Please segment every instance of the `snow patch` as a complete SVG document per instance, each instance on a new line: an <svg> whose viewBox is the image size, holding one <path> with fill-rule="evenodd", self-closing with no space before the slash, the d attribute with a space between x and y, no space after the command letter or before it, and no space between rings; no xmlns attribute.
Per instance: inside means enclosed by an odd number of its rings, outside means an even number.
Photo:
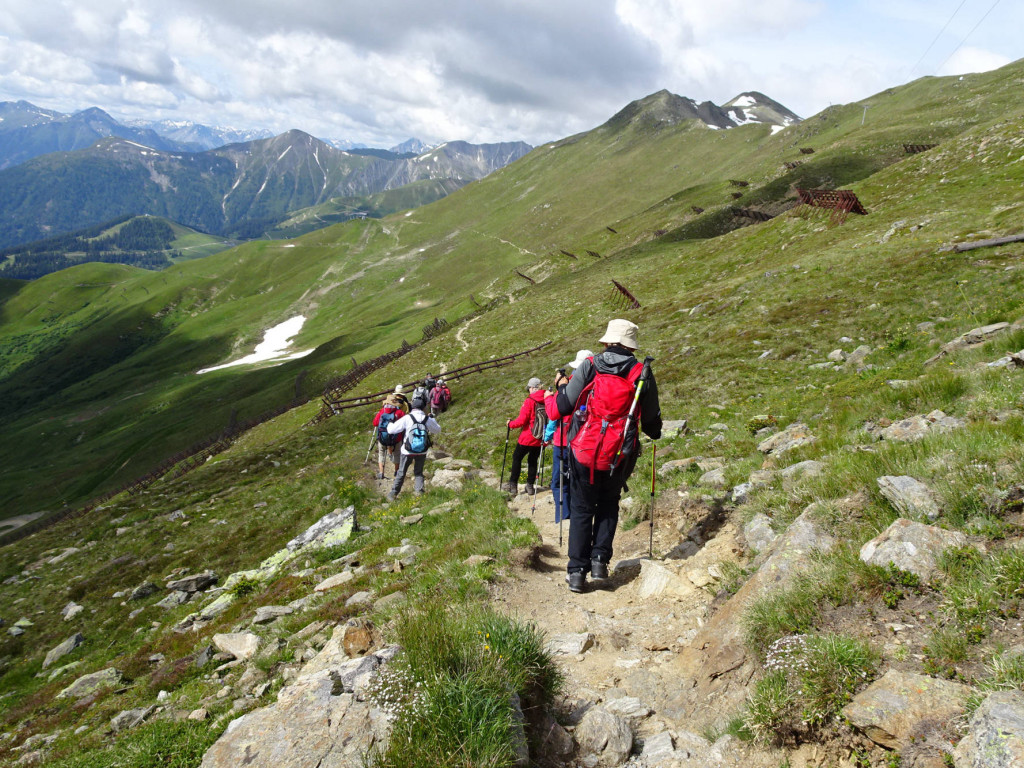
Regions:
<svg viewBox="0 0 1024 768"><path fill-rule="evenodd" d="M286 351L291 344L291 339L298 334L305 322L306 318L300 315L291 318L269 329L265 332L263 341L255 347L254 353L232 362L199 370L197 374L201 374L230 367L268 361L274 361L278 363L300 358L313 353L313 349L296 352L285 355Z"/></svg>
<svg viewBox="0 0 1024 768"><path fill-rule="evenodd" d="M737 98L730 106L741 107L748 107L757 105L757 101L753 97L746 95Z"/></svg>
<svg viewBox="0 0 1024 768"><path fill-rule="evenodd" d="M288 153L291 149L292 147L289 145L281 154L278 158L278 162L282 160Z"/></svg>
<svg viewBox="0 0 1024 768"><path fill-rule="evenodd" d="M772 125L771 130L771 135L774 135L779 132L785 129L786 125Z"/></svg>

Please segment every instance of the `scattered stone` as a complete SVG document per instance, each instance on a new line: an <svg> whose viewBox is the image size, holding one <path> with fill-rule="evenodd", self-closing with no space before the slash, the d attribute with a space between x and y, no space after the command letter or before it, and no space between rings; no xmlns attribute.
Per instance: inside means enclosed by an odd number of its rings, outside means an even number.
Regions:
<svg viewBox="0 0 1024 768"><path fill-rule="evenodd" d="M1007 690L990 693L971 717L966 735L956 747L953 753L955 764L967 768L999 768L1024 765L1024 693L1019 690Z"/></svg>
<svg viewBox="0 0 1024 768"><path fill-rule="evenodd" d="M688 422L684 418L683 420L667 420L662 423L662 439L668 440L688 433Z"/></svg>
<svg viewBox="0 0 1024 768"><path fill-rule="evenodd" d="M55 662L72 652L84 642L85 638L81 633L76 633L49 651L46 656L42 665L42 669L46 669Z"/></svg>
<svg viewBox="0 0 1024 768"><path fill-rule="evenodd" d="M761 470L756 470L749 475L748 482L753 488L760 488L770 486L774 480L776 473L772 470L766 468Z"/></svg>
<svg viewBox="0 0 1024 768"><path fill-rule="evenodd" d="M379 598L374 604L374 610L378 610L387 609L406 601L406 595L404 591L399 590Z"/></svg>
<svg viewBox="0 0 1024 768"><path fill-rule="evenodd" d="M901 518L896 520L882 533L862 546L859 555L862 562L883 567L890 565L915 574L926 582L938 571L938 557L947 548L967 545L967 539L964 534Z"/></svg>
<svg viewBox="0 0 1024 768"><path fill-rule="evenodd" d="M947 722L963 713L966 700L972 689L968 686L951 681L897 671L889 670L843 708L842 713L852 724L874 742L889 749L900 750L908 745L911 737L925 721Z"/></svg>
<svg viewBox="0 0 1024 768"><path fill-rule="evenodd" d="M343 509L338 508L323 517L304 532L287 543L286 550L293 552L310 544L319 547L333 546L344 542L350 537L355 523L355 509L353 505Z"/></svg>
<svg viewBox="0 0 1024 768"><path fill-rule="evenodd" d="M663 477L680 470L688 469L691 465L695 464L699 461L699 457L690 457L687 458L663 462L658 469L658 475Z"/></svg>
<svg viewBox="0 0 1024 768"><path fill-rule="evenodd" d="M689 580L680 576L678 572L666 564L644 559L641 564L641 570L639 578L635 581L635 589L637 597L641 599L646 599L663 595L687 596L694 594L695 588Z"/></svg>
<svg viewBox="0 0 1024 768"><path fill-rule="evenodd" d="M354 594L346 600L345 605L347 607L363 605L369 605L372 601L372 593L368 591L361 591Z"/></svg>
<svg viewBox="0 0 1024 768"><path fill-rule="evenodd" d="M82 550L75 547L67 547L59 554L47 560L47 564L52 565L58 565L72 555Z"/></svg>
<svg viewBox="0 0 1024 768"><path fill-rule="evenodd" d="M318 584L314 589L315 592L324 592L347 583L355 579L355 574L351 571L344 571L327 578Z"/></svg>
<svg viewBox="0 0 1024 768"><path fill-rule="evenodd" d="M123 711L110 720L112 732L116 734L135 727L139 725L154 712L155 706L128 710Z"/></svg>
<svg viewBox="0 0 1024 768"><path fill-rule="evenodd" d="M158 592L160 588L152 582L145 582L145 583L137 587L133 590L128 598L129 601L136 601L144 599Z"/></svg>
<svg viewBox="0 0 1024 768"><path fill-rule="evenodd" d="M910 476L883 476L876 479L881 493L892 505L901 516L916 520L926 519L934 521L941 515L941 510L928 486Z"/></svg>
<svg viewBox="0 0 1024 768"><path fill-rule="evenodd" d="M758 552L766 552L779 536L772 528L770 518L763 513L758 513L743 527L743 533L749 547Z"/></svg>
<svg viewBox="0 0 1024 768"><path fill-rule="evenodd" d="M406 516L401 518L401 523L405 525L414 525L422 521L423 517L423 514L417 514Z"/></svg>
<svg viewBox="0 0 1024 768"><path fill-rule="evenodd" d="M801 446L814 442L816 438L805 424L799 422L789 426L784 430L775 434L758 444L758 450L763 453L777 455Z"/></svg>
<svg viewBox="0 0 1024 768"><path fill-rule="evenodd" d="M483 555L471 555L463 561L463 564L469 567L474 567L488 563L496 562L494 557Z"/></svg>
<svg viewBox="0 0 1024 768"><path fill-rule="evenodd" d="M923 364L927 366L954 352L979 346L985 343L996 335L1010 328L1010 324L1006 322L1001 322L973 329L943 345L938 353Z"/></svg>
<svg viewBox="0 0 1024 768"><path fill-rule="evenodd" d="M939 409L926 415L919 415L885 426L881 422L877 425L868 425L868 432L881 439L892 441L910 442L922 439L932 431L943 433L962 427L967 423L963 420L948 416Z"/></svg>
<svg viewBox="0 0 1024 768"><path fill-rule="evenodd" d="M191 721L204 721L208 719L209 715L208 710L204 707L190 711L187 719Z"/></svg>
<svg viewBox="0 0 1024 768"><path fill-rule="evenodd" d="M368 620L361 618L348 619L342 628L341 643L345 654L350 657L364 656L371 651L376 644L374 625Z"/></svg>
<svg viewBox="0 0 1024 768"><path fill-rule="evenodd" d="M633 735L628 721L597 706L589 710L576 728L574 735L579 748L580 757L586 762L588 758L596 760L598 764L611 767L622 765L630 755L633 743Z"/></svg>
<svg viewBox="0 0 1024 768"><path fill-rule="evenodd" d="M603 705L603 708L615 715L631 720L637 720L645 718L651 714L651 710L647 706L643 705L639 698L627 696L606 701Z"/></svg>
<svg viewBox="0 0 1024 768"><path fill-rule="evenodd" d="M733 487L729 493L729 497L732 502L737 505L746 504L749 500L750 493L753 489L752 483L746 482Z"/></svg>
<svg viewBox="0 0 1024 768"><path fill-rule="evenodd" d="M71 620L84 610L83 606L71 601L62 609L61 614L65 622Z"/></svg>
<svg viewBox="0 0 1024 768"><path fill-rule="evenodd" d="M590 633L567 634L552 635L545 644L545 650L552 655L575 656L583 653L594 645L594 636Z"/></svg>
<svg viewBox="0 0 1024 768"><path fill-rule="evenodd" d="M166 519L170 522L175 522L179 520L187 519L186 514L180 509L174 511L167 515Z"/></svg>
<svg viewBox="0 0 1024 768"><path fill-rule="evenodd" d="M728 486L723 469L720 468L711 470L702 474L699 480L700 483L720 490L724 489Z"/></svg>
<svg viewBox="0 0 1024 768"><path fill-rule="evenodd" d="M194 663L195 668L201 669L209 664L215 654L214 646L210 645L206 645L195 654Z"/></svg>
<svg viewBox="0 0 1024 768"><path fill-rule="evenodd" d="M218 582L219 578L213 571L207 570L201 573L188 576L171 581L165 585L168 590L182 591L190 594L204 591Z"/></svg>
<svg viewBox="0 0 1024 768"><path fill-rule="evenodd" d="M459 469L437 469L431 478L431 485L435 488L441 488L456 491L462 490L467 474L465 470Z"/></svg>
<svg viewBox="0 0 1024 768"><path fill-rule="evenodd" d="M250 631L233 633L215 634L212 640L215 647L222 652L229 654L235 658L245 660L251 659L259 649L261 642L261 638Z"/></svg>
<svg viewBox="0 0 1024 768"><path fill-rule="evenodd" d="M847 355L841 348L837 348L828 354L827 359L832 362L838 363L842 363L846 361Z"/></svg>
<svg viewBox="0 0 1024 768"><path fill-rule="evenodd" d="M789 466L779 471L779 475L785 479L794 479L802 477L814 477L820 475L824 469L824 465L820 462L812 460L807 460Z"/></svg>
<svg viewBox="0 0 1024 768"><path fill-rule="evenodd" d="M269 623L283 616L291 615L294 611L293 608L286 606L261 606L257 609L256 614L253 620L253 624L262 624Z"/></svg>
<svg viewBox="0 0 1024 768"><path fill-rule="evenodd" d="M865 345L860 345L854 351L847 356L843 366L848 369L859 370L864 367L864 362L868 355L872 352L871 348Z"/></svg>
<svg viewBox="0 0 1024 768"><path fill-rule="evenodd" d="M105 688L117 687L122 681L122 674L115 668L108 668L78 678L67 687L57 694L56 698L70 698L81 699Z"/></svg>
<svg viewBox="0 0 1024 768"><path fill-rule="evenodd" d="M173 608L183 604L189 600L190 595L186 592L178 590L174 590L161 600L154 604L155 606L167 609Z"/></svg>

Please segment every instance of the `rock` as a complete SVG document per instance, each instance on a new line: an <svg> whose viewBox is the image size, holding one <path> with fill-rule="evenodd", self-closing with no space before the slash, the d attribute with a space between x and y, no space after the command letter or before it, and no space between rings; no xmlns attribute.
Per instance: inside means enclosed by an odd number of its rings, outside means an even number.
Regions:
<svg viewBox="0 0 1024 768"><path fill-rule="evenodd" d="M237 659L246 660L251 659L259 649L262 641L259 636L251 632L238 632L234 633L215 634L212 639L213 645L222 652L229 654Z"/></svg>
<svg viewBox="0 0 1024 768"><path fill-rule="evenodd" d="M574 735L578 745L580 757L584 759L591 758L596 759L596 764L610 768L621 765L626 761L632 749L633 737L629 724L624 718L615 715L598 706L589 710L576 728Z"/></svg>
<svg viewBox="0 0 1024 768"><path fill-rule="evenodd" d="M948 416L941 411L934 411L926 416L918 415L892 424L877 431L877 436L882 440L909 442L922 439L933 430L942 433L965 426L966 422L960 419Z"/></svg>
<svg viewBox="0 0 1024 768"><path fill-rule="evenodd" d="M627 696L606 701L602 706L605 710L615 715L631 720L637 720L645 718L651 714L651 710L647 706L643 705L639 698Z"/></svg>
<svg viewBox="0 0 1024 768"><path fill-rule="evenodd" d="M674 569L663 563L659 563L651 560L642 560L640 575L635 584L635 590L638 598L643 599L664 595L685 596L692 595L696 589L689 580L683 577Z"/></svg>
<svg viewBox="0 0 1024 768"><path fill-rule="evenodd" d="M61 563L72 555L82 550L75 547L67 547L59 554L51 558L46 561L48 565L56 565Z"/></svg>
<svg viewBox="0 0 1024 768"><path fill-rule="evenodd" d="M372 593L368 591L361 591L354 594L346 600L345 605L347 607L359 605L369 605L372 601Z"/></svg>
<svg viewBox="0 0 1024 768"><path fill-rule="evenodd" d="M355 523L355 509L353 505L343 509L337 508L323 517L298 536L289 541L286 545L286 549L293 552L305 546L313 545L318 547L325 546L333 546L344 542L350 537Z"/></svg>
<svg viewBox="0 0 1024 768"><path fill-rule="evenodd" d="M932 364L947 355L960 350L972 348L983 344L996 335L1010 328L1010 324L1006 322L1001 322L973 329L943 345L940 352L925 362L926 366Z"/></svg>
<svg viewBox="0 0 1024 768"><path fill-rule="evenodd" d="M931 490L924 484L909 476L883 476L876 479L881 493L893 506L901 516L916 520L926 519L934 521L941 515L941 510L936 502Z"/></svg>
<svg viewBox="0 0 1024 768"><path fill-rule="evenodd" d="M859 369L863 367L865 359L872 351L870 347L863 345L857 347L854 351L847 356L843 366L848 369Z"/></svg>
<svg viewBox="0 0 1024 768"><path fill-rule="evenodd" d="M896 520L878 536L863 545L859 554L861 560L866 563L883 567L890 565L915 574L925 582L938 570L938 557L946 548L966 546L967 537L959 532L946 530L901 518Z"/></svg>
<svg viewBox="0 0 1024 768"><path fill-rule="evenodd" d="M165 585L168 590L182 591L189 594L204 591L218 582L219 578L213 571L207 570L201 573L188 576L171 581Z"/></svg>
<svg viewBox="0 0 1024 768"><path fill-rule="evenodd" d="M828 360L834 362L839 363L843 363L847 359L847 355L841 348L837 348L829 353L827 357Z"/></svg>
<svg viewBox="0 0 1024 768"><path fill-rule="evenodd" d="M242 764L250 768L302 768L316 765L335 768L362 768L365 754L386 744L389 729L386 713L363 699L366 684L375 670L391 656L383 653L349 661L341 648L338 627L332 639L315 659L304 666L294 681L279 692L276 702L251 712L231 722L225 732L204 756L201 768L236 768Z"/></svg>
<svg viewBox="0 0 1024 768"><path fill-rule="evenodd" d="M758 444L758 451L767 454L780 454L800 446L814 442L816 438L805 424L799 422L789 426L784 430L775 434Z"/></svg>
<svg viewBox="0 0 1024 768"><path fill-rule="evenodd" d="M774 481L776 474L773 470L764 469L762 470L757 470L751 473L748 479L748 483L754 488L760 488L770 486Z"/></svg>
<svg viewBox="0 0 1024 768"><path fill-rule="evenodd" d="M49 651L46 656L42 665L42 669L46 669L55 662L72 652L84 642L84 636L80 633L76 633Z"/></svg>
<svg viewBox="0 0 1024 768"><path fill-rule="evenodd" d="M474 567L488 563L492 563L496 560L492 557L484 555L471 555L463 561L463 564L469 567Z"/></svg>
<svg viewBox="0 0 1024 768"><path fill-rule="evenodd" d="M663 421L662 428L662 439L670 440L682 434L686 434L689 430L687 420L669 420Z"/></svg>
<svg viewBox="0 0 1024 768"><path fill-rule="evenodd" d="M552 635L545 644L545 650L552 655L575 656L583 653L593 646L594 636L590 633L567 634Z"/></svg>
<svg viewBox="0 0 1024 768"><path fill-rule="evenodd" d="M137 601L148 597L156 593L160 589L154 582L145 582L145 583L135 588L127 599L130 601Z"/></svg>
<svg viewBox="0 0 1024 768"><path fill-rule="evenodd" d="M208 710L204 707L190 711L187 719L191 721L205 721L209 716Z"/></svg>
<svg viewBox="0 0 1024 768"><path fill-rule="evenodd" d="M168 514L165 518L170 522L174 522L180 520L187 519L187 517L181 508Z"/></svg>
<svg viewBox="0 0 1024 768"><path fill-rule="evenodd" d="M1024 693L1019 690L1009 690L990 693L971 717L966 735L956 747L953 753L957 768L1005 768L1024 765Z"/></svg>
<svg viewBox="0 0 1024 768"><path fill-rule="evenodd" d="M110 721L111 731L116 734L135 727L139 725L154 712L155 706L141 708L122 711Z"/></svg>
<svg viewBox="0 0 1024 768"><path fill-rule="evenodd" d="M196 669L201 669L207 665L212 659L215 654L215 648L211 645L206 645L195 654L193 663Z"/></svg>
<svg viewBox="0 0 1024 768"><path fill-rule="evenodd" d="M374 604L374 610L389 609L406 601L406 595L404 591L399 590L379 598Z"/></svg>
<svg viewBox="0 0 1024 768"><path fill-rule="evenodd" d="M713 469L701 475L699 479L700 483L720 490L726 488L728 484L725 477L724 469Z"/></svg>
<svg viewBox="0 0 1024 768"><path fill-rule="evenodd" d="M431 478L431 485L435 488L442 488L457 491L461 491L467 474L463 469L438 469L433 474Z"/></svg>
<svg viewBox="0 0 1024 768"><path fill-rule="evenodd" d="M538 732L540 741L537 754L564 759L571 755L574 747L573 737L553 718L548 715L544 720Z"/></svg>
<svg viewBox="0 0 1024 768"><path fill-rule="evenodd" d="M187 592L176 590L169 593L166 597L154 604L155 606L167 609L174 608L187 602L190 596Z"/></svg>
<svg viewBox="0 0 1024 768"><path fill-rule="evenodd" d="M61 614L64 621L70 621L76 616L84 610L83 606L71 601L62 609Z"/></svg>
<svg viewBox="0 0 1024 768"><path fill-rule="evenodd" d="M758 513L743 527L743 533L749 547L758 552L766 552L778 537L771 525L771 520L764 513Z"/></svg>
<svg viewBox="0 0 1024 768"><path fill-rule="evenodd" d="M900 750L909 744L911 735L918 731L925 721L947 722L963 713L971 688L960 683L892 670L888 672L855 697L841 712L851 724L876 743L889 749Z"/></svg>
<svg viewBox="0 0 1024 768"><path fill-rule="evenodd" d="M663 462L657 471L659 476L665 477L677 471L684 470L695 464L699 461L699 457L691 457L682 459Z"/></svg>
<svg viewBox="0 0 1024 768"><path fill-rule="evenodd" d="M793 479L801 477L814 477L820 475L824 469L824 465L820 462L812 460L807 460L789 466L779 471L779 475L785 479Z"/></svg>
<svg viewBox="0 0 1024 768"><path fill-rule="evenodd" d="M401 518L401 523L404 525L414 525L422 521L423 517L423 514L414 514L416 515L411 515Z"/></svg>
<svg viewBox="0 0 1024 768"><path fill-rule="evenodd" d="M652 768L665 764L675 759L675 750L671 733L668 731L664 731L644 739L641 755L645 766Z"/></svg>
<svg viewBox="0 0 1024 768"><path fill-rule="evenodd" d="M725 464L722 458L716 457L710 457L708 458L697 458L696 463L697 467L704 473L717 469L724 469Z"/></svg>
<svg viewBox="0 0 1024 768"><path fill-rule="evenodd" d="M56 698L72 698L79 699L106 688L111 688L120 685L122 678L120 671L115 668L108 668L78 678L67 687L57 694Z"/></svg>
<svg viewBox="0 0 1024 768"><path fill-rule="evenodd" d="M348 619L342 629L341 642L345 654L350 657L364 656L372 650L376 643L375 639L374 626L370 621L360 618Z"/></svg>
<svg viewBox="0 0 1024 768"><path fill-rule="evenodd" d="M343 585L355 579L355 574L351 571L344 571L327 578L318 584L314 589L315 592L324 592Z"/></svg>
<svg viewBox="0 0 1024 768"><path fill-rule="evenodd" d="M291 615L294 611L292 607L272 605L270 606L261 606L257 609L256 614L253 620L253 624L262 624L269 623L283 616Z"/></svg>

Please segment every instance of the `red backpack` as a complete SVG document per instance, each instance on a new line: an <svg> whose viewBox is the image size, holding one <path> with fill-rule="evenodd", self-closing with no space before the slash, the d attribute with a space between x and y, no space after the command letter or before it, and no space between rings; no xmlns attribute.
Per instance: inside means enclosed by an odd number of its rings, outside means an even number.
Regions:
<svg viewBox="0 0 1024 768"><path fill-rule="evenodd" d="M636 393L637 384L643 371L643 363L637 362L626 377L597 372L581 393L576 405L576 414L583 408L582 424L570 442L576 461L591 469L590 478L593 484L594 471L608 471L616 468L616 459L622 456L634 459L639 440L636 426L640 419L639 407L635 412L627 434L627 418ZM632 462L627 462L627 469L632 469Z"/></svg>

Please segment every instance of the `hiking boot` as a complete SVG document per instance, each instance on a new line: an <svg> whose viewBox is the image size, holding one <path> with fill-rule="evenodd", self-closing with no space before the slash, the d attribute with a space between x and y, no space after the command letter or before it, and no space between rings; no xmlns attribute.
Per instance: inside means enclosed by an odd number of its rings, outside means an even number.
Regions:
<svg viewBox="0 0 1024 768"><path fill-rule="evenodd" d="M378 472L376 476L376 480L381 480L385 479L385 476L383 472Z"/></svg>
<svg viewBox="0 0 1024 768"><path fill-rule="evenodd" d="M516 483L507 482L501 486L500 490L509 494L514 497L518 494L518 488Z"/></svg>
<svg viewBox="0 0 1024 768"><path fill-rule="evenodd" d="M595 559L591 561L591 576L595 581L608 579L608 568L607 564Z"/></svg>
<svg viewBox="0 0 1024 768"><path fill-rule="evenodd" d="M528 482L525 486L525 493L530 496L535 495L535 489L533 484Z"/></svg>
<svg viewBox="0 0 1024 768"><path fill-rule="evenodd" d="M585 591L586 585L586 574L581 571L577 572L567 573L566 578L570 591L576 593L581 593Z"/></svg>

